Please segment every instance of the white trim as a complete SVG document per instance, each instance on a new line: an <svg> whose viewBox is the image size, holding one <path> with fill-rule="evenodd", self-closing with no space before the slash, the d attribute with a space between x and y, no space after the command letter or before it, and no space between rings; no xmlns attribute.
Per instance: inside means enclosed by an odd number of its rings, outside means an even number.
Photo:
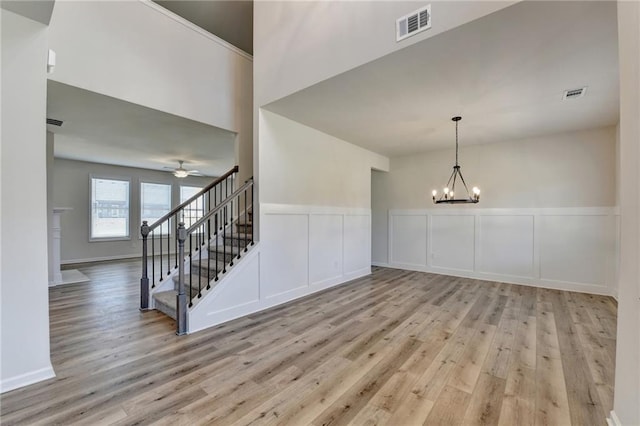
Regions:
<svg viewBox="0 0 640 426"><path fill-rule="evenodd" d="M49 366L38 370L16 376L0 381L0 393L3 393L45 380L56 377L55 373L51 365Z"/></svg>
<svg viewBox="0 0 640 426"><path fill-rule="evenodd" d="M541 242L540 219L546 216L597 216L608 218L607 222L615 223L620 210L616 207L589 207L585 208L532 208L522 209L508 208L492 209L472 208L388 210L388 263L377 262L372 264L379 266L434 273L454 276L562 290L604 295L616 297L615 267L617 254L603 247L606 252L606 271L602 282L575 282L548 278L542 275L541 260ZM529 216L533 218L533 240L532 263L533 269L530 274L522 275L505 274L482 270L482 265L477 262L483 258L479 244L481 229L478 225L479 218L488 216ZM438 267L433 265L432 256L432 217L437 216L475 216L474 225L474 270ZM423 262L416 259L410 263L394 258L394 223L402 216L407 217L424 216L428 222L425 237L427 246L427 257ZM416 245L415 250L421 249Z"/></svg>
<svg viewBox="0 0 640 426"><path fill-rule="evenodd" d="M365 208L330 206L298 205L261 203L260 206L261 210L261 214L306 214L321 215L325 214L346 215L352 215L371 216L371 209Z"/></svg>
<svg viewBox="0 0 640 426"><path fill-rule="evenodd" d="M198 26L176 14L156 3L149 0L138 0L143 4L160 13L180 24L208 39L252 62L253 60L253 56L233 45Z"/></svg>
<svg viewBox="0 0 640 426"><path fill-rule="evenodd" d="M608 418L606 418L607 424L610 426L623 426L622 422L620 420L616 414L615 411L611 410Z"/></svg>
<svg viewBox="0 0 640 426"><path fill-rule="evenodd" d="M520 215L528 216L543 215L567 215L596 216L607 216L611 215L615 216L619 215L619 207L577 207L555 208L481 208L471 207L469 208L452 208L440 209L436 208L422 209L393 209L389 210L389 214L394 216L409 215L505 215L509 216Z"/></svg>
<svg viewBox="0 0 640 426"><path fill-rule="evenodd" d="M94 262L116 260L120 260L137 258L141 258L141 253L136 254L122 255L107 256L90 258L65 260L61 261L62 266L63 265Z"/></svg>

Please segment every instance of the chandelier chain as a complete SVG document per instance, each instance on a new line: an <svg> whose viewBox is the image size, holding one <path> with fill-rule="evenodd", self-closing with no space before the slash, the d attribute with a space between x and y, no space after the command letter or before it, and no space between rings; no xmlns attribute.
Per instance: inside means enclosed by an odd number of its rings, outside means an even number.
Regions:
<svg viewBox="0 0 640 426"><path fill-rule="evenodd" d="M456 166L460 165L458 163L458 121L455 122L456 132Z"/></svg>

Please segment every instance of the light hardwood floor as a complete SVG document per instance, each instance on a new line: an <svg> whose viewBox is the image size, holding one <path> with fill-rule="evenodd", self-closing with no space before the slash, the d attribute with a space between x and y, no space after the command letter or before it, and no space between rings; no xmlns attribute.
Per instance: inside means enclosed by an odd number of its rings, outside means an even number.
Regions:
<svg viewBox="0 0 640 426"><path fill-rule="evenodd" d="M612 298L373 267L373 275L298 301L189 336L176 337L172 320L155 311L138 312L138 261L89 265L81 268L92 283L57 287L50 291L51 353L57 378L1 395L1 424L104 424L337 425L341 424L434 425L476 424L499 425L605 425L605 417L612 408L615 349L616 305Z"/></svg>

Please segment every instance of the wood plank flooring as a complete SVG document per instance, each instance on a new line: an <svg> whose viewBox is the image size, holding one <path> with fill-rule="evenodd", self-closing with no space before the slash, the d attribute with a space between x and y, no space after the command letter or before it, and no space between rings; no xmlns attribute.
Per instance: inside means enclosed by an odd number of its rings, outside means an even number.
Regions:
<svg viewBox="0 0 640 426"><path fill-rule="evenodd" d="M139 261L124 261L83 266L79 269L92 279L90 283L56 287L50 290L51 352L56 378L0 396L2 425L49 424L268 425L562 425L603 425L613 403L616 303L612 298L375 267L372 275L327 291L190 336L176 337L174 322L156 311L138 312Z"/></svg>

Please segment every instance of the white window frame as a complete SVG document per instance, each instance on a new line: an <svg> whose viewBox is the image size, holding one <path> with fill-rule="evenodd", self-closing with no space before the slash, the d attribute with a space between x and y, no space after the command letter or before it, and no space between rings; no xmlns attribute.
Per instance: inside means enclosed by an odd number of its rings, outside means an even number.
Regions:
<svg viewBox="0 0 640 426"><path fill-rule="evenodd" d="M89 228L88 232L89 238L89 242L125 241L131 241L131 226L132 222L131 220L132 210L131 206L132 192L131 177L99 175L89 174L89 204L88 208L89 218ZM128 186L128 206L127 229L127 236L116 236L94 237L93 234L93 200L94 196L93 191L93 181L99 179L126 182Z"/></svg>
<svg viewBox="0 0 640 426"><path fill-rule="evenodd" d="M142 226L143 216L143 192L142 188L143 184L165 185L169 187L169 209L167 213L171 211L174 207L173 201L174 193L174 187L173 183L169 182L170 183L165 182L148 180L139 180L139 200L140 204L139 217L139 222ZM173 220L170 218L168 226L168 232L162 232L162 238L172 237L172 224ZM153 232L154 238L160 238L159 232ZM138 239L142 239L142 235L140 234ZM148 223L149 226L153 223Z"/></svg>

